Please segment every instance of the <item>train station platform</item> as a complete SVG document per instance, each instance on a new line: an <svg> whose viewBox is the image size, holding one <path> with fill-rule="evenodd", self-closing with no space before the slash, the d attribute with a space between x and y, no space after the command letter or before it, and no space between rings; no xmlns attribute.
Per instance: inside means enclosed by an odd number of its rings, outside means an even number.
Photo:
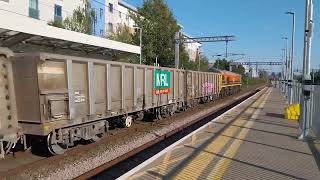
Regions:
<svg viewBox="0 0 320 180"><path fill-rule="evenodd" d="M283 115L286 104L283 96L279 90L274 88L267 88L247 100L180 140L138 166L122 176L118 179L184 179L188 180L193 179L299 179L320 179L320 173L319 164L307 142L301 141L297 139L299 131L297 122L285 120Z"/></svg>

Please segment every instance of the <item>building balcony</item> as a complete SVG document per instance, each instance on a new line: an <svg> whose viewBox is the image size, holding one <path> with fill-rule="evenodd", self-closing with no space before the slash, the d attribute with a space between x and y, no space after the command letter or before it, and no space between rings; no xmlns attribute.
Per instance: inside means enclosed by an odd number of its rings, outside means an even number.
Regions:
<svg viewBox="0 0 320 180"><path fill-rule="evenodd" d="M63 19L62 16L56 16L55 14L54 19L54 21L58 22L62 22Z"/></svg>
<svg viewBox="0 0 320 180"><path fill-rule="evenodd" d="M32 8L29 7L29 17L36 19L39 19L39 10Z"/></svg>

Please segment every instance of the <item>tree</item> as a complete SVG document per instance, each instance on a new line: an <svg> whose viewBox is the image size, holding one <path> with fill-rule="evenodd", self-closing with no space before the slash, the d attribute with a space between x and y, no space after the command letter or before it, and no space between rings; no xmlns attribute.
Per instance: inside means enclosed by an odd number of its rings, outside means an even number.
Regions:
<svg viewBox="0 0 320 180"><path fill-rule="evenodd" d="M130 28L126 25L121 25L117 28L116 32L115 32L108 36L108 40L109 39L122 42L125 43L133 44L135 43L134 38L134 34Z"/></svg>
<svg viewBox="0 0 320 180"><path fill-rule="evenodd" d="M189 56L184 46L182 45L180 45L180 51L179 56L180 54L179 58L180 56L179 60L180 58L180 64L179 62L180 68L182 68L188 70L195 70L194 67L194 63L191 61L190 60Z"/></svg>
<svg viewBox="0 0 320 180"><path fill-rule="evenodd" d="M220 70L229 70L229 62L225 59L217 59L214 64L213 67Z"/></svg>
<svg viewBox="0 0 320 180"><path fill-rule="evenodd" d="M236 66L232 66L232 72L239 73L237 74L245 75L245 69L242 65L238 65Z"/></svg>
<svg viewBox="0 0 320 180"><path fill-rule="evenodd" d="M135 21L137 26L143 28L143 54L145 61L145 63L150 65L154 63L157 56L160 66L174 67L174 38L175 34L180 28L177 23L177 21L169 8L166 3L162 0L145 0L142 8L139 8L137 14L131 14L131 18ZM139 41L138 34L135 39L137 42Z"/></svg>
<svg viewBox="0 0 320 180"><path fill-rule="evenodd" d="M217 59L214 64L213 67L214 68L221 70L225 70L230 71L230 61L228 61L225 59ZM240 75L245 76L245 69L242 65L238 65L236 66L232 66L232 72L239 74L242 74Z"/></svg>
<svg viewBox="0 0 320 180"><path fill-rule="evenodd" d="M209 61L207 57L205 56L201 56L200 59L200 71L204 71L205 72L209 70Z"/></svg>
<svg viewBox="0 0 320 180"><path fill-rule="evenodd" d="M80 7L80 6L75 9L71 17L67 17L64 21L59 21L53 20L55 21L51 21L47 24L49 25L69 30L83 33L91 35L93 31L93 25L95 22L96 17L95 12L91 7L90 1L88 0L82 0L84 5Z"/></svg>

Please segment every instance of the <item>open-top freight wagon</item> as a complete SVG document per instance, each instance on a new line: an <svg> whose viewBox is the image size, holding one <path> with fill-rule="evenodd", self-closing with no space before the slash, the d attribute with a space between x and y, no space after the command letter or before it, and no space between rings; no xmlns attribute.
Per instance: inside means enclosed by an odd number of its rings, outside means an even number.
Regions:
<svg viewBox="0 0 320 180"><path fill-rule="evenodd" d="M6 70L8 87L1 90L0 97L6 99L5 94L10 94L10 100L6 100L10 107L1 106L1 112L8 112L1 115L0 127L0 144L2 144L2 151L10 149L9 144L13 145L20 139L24 139L22 134L46 139L48 150L53 154L61 154L76 141L82 139L93 141L99 140L108 130L110 122L120 123L124 127L130 127L133 120L142 120L145 113L152 113L158 119L172 115L177 111L192 107L199 103L203 103L217 99L224 95L234 93L241 89L241 76L233 73L221 72L202 72L124 63L104 60L37 52L35 53L19 53L9 56L5 52L1 58L1 63L6 64ZM14 138L1 138L6 132L10 132ZM1 83L5 82L3 77Z"/></svg>

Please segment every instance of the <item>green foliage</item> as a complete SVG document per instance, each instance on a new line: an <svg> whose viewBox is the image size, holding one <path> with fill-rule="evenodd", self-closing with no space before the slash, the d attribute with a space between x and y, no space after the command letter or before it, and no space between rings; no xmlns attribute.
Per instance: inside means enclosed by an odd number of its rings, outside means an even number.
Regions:
<svg viewBox="0 0 320 180"><path fill-rule="evenodd" d="M193 62L189 60L189 56L184 46L180 45L180 49L179 47L180 51L179 53L180 57L179 55L180 59L179 57L180 61L180 64L179 64L181 68L188 70L195 70L194 65L194 63Z"/></svg>
<svg viewBox="0 0 320 180"><path fill-rule="evenodd" d="M92 10L89 0L83 0L84 6L82 7L78 7L74 10L72 15L71 17L67 17L64 21L64 25L66 29L73 31L79 32L92 35L93 29L93 25L95 22L96 16L94 10Z"/></svg>
<svg viewBox="0 0 320 180"><path fill-rule="evenodd" d="M245 68L241 65L237 66L233 66L232 68L232 72L239 73L237 74L245 75Z"/></svg>
<svg viewBox="0 0 320 180"><path fill-rule="evenodd" d="M48 25L60 28L65 29L64 23L63 22L58 20L53 20L55 21L50 21L49 20Z"/></svg>
<svg viewBox="0 0 320 180"><path fill-rule="evenodd" d="M89 0L83 0L83 7L78 7L74 10L72 15L71 17L67 17L64 21L51 21L47 24L49 25L69 30L87 34L91 35L93 31L93 25L95 22L96 16L94 10L92 10Z"/></svg>
<svg viewBox="0 0 320 180"><path fill-rule="evenodd" d="M108 40L109 39L122 42L125 43L133 44L135 43L134 39L134 35L132 31L129 26L124 25L122 25L118 27L116 31L112 34L108 36ZM140 43L136 44L137 45ZM138 32L137 34L139 34Z"/></svg>
<svg viewBox="0 0 320 180"><path fill-rule="evenodd" d="M123 57L118 57L117 55L116 59L113 59L120 62L122 62L135 64L139 64L140 63L140 59L139 55L133 54L129 55L127 55Z"/></svg>
<svg viewBox="0 0 320 180"><path fill-rule="evenodd" d="M200 71L208 71L208 64L209 66L208 58L204 56L199 57L194 61L190 61L189 56L187 52L184 47L185 46L180 46L180 67L187 70L191 70L198 71L199 69L199 59L200 61Z"/></svg>
<svg viewBox="0 0 320 180"><path fill-rule="evenodd" d="M207 72L209 69L209 61L207 57L205 56L201 56L200 59L200 71L202 71Z"/></svg>
<svg viewBox="0 0 320 180"><path fill-rule="evenodd" d="M139 8L137 15L131 13L131 18L135 21L137 26L143 28L143 54L145 61L145 63L150 65L154 63L157 56L160 66L173 67L174 65L174 38L175 34L180 28L177 23L177 21L169 8L166 3L162 0L145 0L142 8ZM135 39L137 42L139 41L138 32Z"/></svg>
<svg viewBox="0 0 320 180"><path fill-rule="evenodd" d="M214 68L221 70L225 70L230 71L230 61L228 61L225 59L217 59L214 64L213 67ZM232 66L232 72L239 74L241 74L243 77L245 74L245 68L241 65L237 65L239 66Z"/></svg>
<svg viewBox="0 0 320 180"><path fill-rule="evenodd" d="M229 62L225 59L217 59L214 64L213 67L220 70L228 70L229 72Z"/></svg>
<svg viewBox="0 0 320 180"><path fill-rule="evenodd" d="M251 78L247 76L243 76L242 79L242 83L244 87L248 87L258 85L263 84L267 82L267 80L263 78Z"/></svg>

